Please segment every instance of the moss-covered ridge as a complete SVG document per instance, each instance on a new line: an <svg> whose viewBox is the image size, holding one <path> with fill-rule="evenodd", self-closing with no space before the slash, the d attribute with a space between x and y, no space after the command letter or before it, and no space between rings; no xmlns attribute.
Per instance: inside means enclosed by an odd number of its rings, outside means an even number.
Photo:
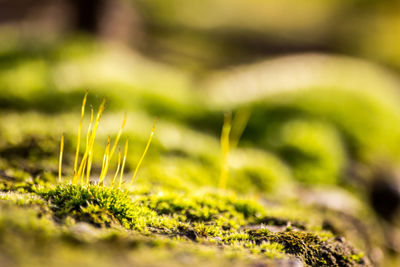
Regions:
<svg viewBox="0 0 400 267"><path fill-rule="evenodd" d="M303 222L287 219L287 225L282 225L283 218L271 217L267 208L253 200L241 199L233 195L212 193L208 192L196 194L181 194L170 192L156 194L147 192L131 192L94 185L85 186L77 185L63 184L51 189L37 189L36 192L45 199L50 206L54 217L59 221L63 223L72 219L76 222L83 221L99 227L125 228L141 234L191 240L198 244L203 244L232 249L237 248L251 254L262 255L268 258L297 258L307 265L314 266L363 266L368 265L368 260L362 253L354 248L341 237L336 237L329 233L310 226Z"/></svg>

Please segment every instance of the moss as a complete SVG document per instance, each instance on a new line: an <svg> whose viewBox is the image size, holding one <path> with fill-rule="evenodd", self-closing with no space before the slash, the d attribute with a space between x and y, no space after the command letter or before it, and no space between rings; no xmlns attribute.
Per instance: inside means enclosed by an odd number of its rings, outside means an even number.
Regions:
<svg viewBox="0 0 400 267"><path fill-rule="evenodd" d="M269 215L267 210L257 202L240 198L229 194L224 195L207 192L198 192L192 195L167 192L155 194L145 191L130 192L93 185L88 186L72 185L59 185L52 189L41 188L35 191L49 202L56 217L65 221L72 217L77 222L87 222L97 227L117 228L121 226L130 230L155 237L162 235L171 238L191 240L199 244L217 245L227 248L234 248L253 254L274 259L287 258L291 255L297 257L309 265L340 266L350 266L365 265L367 261L362 255L342 239L334 239L331 234L312 232L302 223ZM264 226L267 221L272 226ZM270 231L267 227L272 227L275 231Z"/></svg>
<svg viewBox="0 0 400 267"><path fill-rule="evenodd" d="M60 218L71 216L77 220L90 222L98 226L109 226L118 221L123 226L129 229L133 229L145 232L150 228L174 228L176 223L172 220L168 218L160 216L156 216L155 212L143 206L136 202L133 202L127 194L119 189L115 189L93 185L86 186L70 185L62 185L58 186L54 189L48 190L38 190L38 193L53 204L53 210L56 216Z"/></svg>
<svg viewBox="0 0 400 267"><path fill-rule="evenodd" d="M191 221L209 221L214 220L224 215L228 218L236 218L236 220L253 219L262 212L262 207L256 203L249 201L237 199L235 196L221 196L217 194L209 193L200 193L196 195L189 196L188 194L167 194L160 195L155 195L148 197L142 198L141 201L156 211L160 214L181 214Z"/></svg>
<svg viewBox="0 0 400 267"><path fill-rule="evenodd" d="M12 204L15 200L9 201L4 200L0 201L0 247L3 252L10 253L14 253L22 248L28 248L30 249L38 245L42 245L46 244L59 234L59 232L50 216L44 212L40 207L36 206L30 207L32 203L37 203L38 200L29 196L24 202L25 206L23 207ZM32 202L28 204L26 201ZM30 198L33 201L29 201Z"/></svg>
<svg viewBox="0 0 400 267"><path fill-rule="evenodd" d="M273 259L279 259L286 258L284 246L282 244L276 243L264 242L260 244L255 251L255 253L259 253L263 254L267 257Z"/></svg>
<svg viewBox="0 0 400 267"><path fill-rule="evenodd" d="M10 202L0 201L0 245L2 266L69 266L73 264L88 266L110 266L120 261L130 266L159 265L161 261L163 266L186 266L189 259L192 266L201 266L213 264L213 266L228 265L241 266L257 262L266 264L266 260L260 257L248 258L244 252L227 249L221 252L208 246L198 245L188 241L154 236L148 237L117 229L100 229L84 223L78 223L71 225L59 225L52 220L51 213L41 214L38 209L31 207L19 207Z"/></svg>
<svg viewBox="0 0 400 267"><path fill-rule="evenodd" d="M252 116L239 146L230 154L229 193L215 191L220 171L218 139L222 117L212 99L193 95L187 74L142 58L130 51L92 41L76 39L70 42L49 45L39 49L14 47L0 66L0 92L0 205L7 204L0 214L0 247L10 247L17 252L7 250L12 260L21 259L25 262L42 257L52 265L161 265L235 265L266 265L268 259L284 259L278 265L288 265L289 259L297 258L310 265L368 265L366 259L374 248L359 230L364 222L375 218L366 216L356 223L352 218L359 216L357 211L350 217L322 211L302 202L302 190L291 190L299 185L294 179L312 187L315 183L337 186L345 175L342 170L361 162L373 162L377 159L397 159L399 155L398 129L397 103L389 92L384 91L377 97L371 93L329 90L310 90L310 96L300 87L297 93L256 101L243 103L252 107ZM145 144L153 116L158 115L160 120L151 150L141 169L133 191L124 191L96 186L55 185L60 135L63 131L68 137L65 142L64 170L71 170L79 116L69 111L78 109L82 95L80 88L91 88L90 103L100 102L100 97L107 97L110 109L116 113L103 116L104 126L98 137L104 141L119 124L121 111L128 111L128 117L134 124L127 123L126 131L132 141L125 171L132 171ZM366 257L336 236L343 236L365 251ZM98 159L104 147L95 146L94 156ZM76 69L81 74L70 80L70 69ZM100 167L93 165L93 176L99 175ZM222 97L222 101L229 104L229 98ZM0 249L0 263L3 254Z"/></svg>
<svg viewBox="0 0 400 267"><path fill-rule="evenodd" d="M264 229L263 230L249 231L249 237L257 243L255 244L260 244L263 242L270 242L282 244L285 252L300 257L307 265L316 266L354 266L367 264L365 258L344 240L344 238L335 238L324 241L317 235L309 232L289 231L274 233ZM358 257L354 255L359 255Z"/></svg>
<svg viewBox="0 0 400 267"><path fill-rule="evenodd" d="M190 197L185 194L181 195L172 193L164 195L160 194L152 195L147 194L137 195L133 198L128 193L121 190L93 185L88 186L72 185L60 185L50 190L45 188L37 189L37 193L50 202L54 213L58 218L63 219L69 216L79 221L85 221L98 226L109 227L118 223L126 228L146 232L186 236L193 240L196 235L205 237L214 236L223 231L232 231L250 223L255 223L262 210L261 206L249 201L239 200L232 196L221 197L215 194L201 194Z"/></svg>
<svg viewBox="0 0 400 267"><path fill-rule="evenodd" d="M44 203L45 204L43 199L37 195L33 193L28 193L8 192L0 192L0 200L2 200L7 201L7 202L16 204L18 206L26 206L37 205L44 206Z"/></svg>

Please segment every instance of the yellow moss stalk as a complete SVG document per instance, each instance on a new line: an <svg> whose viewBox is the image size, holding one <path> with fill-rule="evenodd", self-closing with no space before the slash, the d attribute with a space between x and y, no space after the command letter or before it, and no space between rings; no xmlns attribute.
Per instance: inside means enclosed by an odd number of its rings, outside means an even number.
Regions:
<svg viewBox="0 0 400 267"><path fill-rule="evenodd" d="M88 153L88 160L86 170L86 184L89 184L89 179L91 168L93 157L93 151L90 150ZM89 126L87 132L86 145L87 149L90 145L89 143L92 129L93 119L93 108L91 105L91 114Z"/></svg>
<svg viewBox="0 0 400 267"><path fill-rule="evenodd" d="M79 182L79 178L80 178L84 170L84 167L87 161L87 156L86 153L82 159L81 163L77 172L74 176L73 179L72 183L75 184L77 184Z"/></svg>
<svg viewBox="0 0 400 267"><path fill-rule="evenodd" d="M152 140L155 130L156 123L156 119L155 118L153 125L151 133L147 143L144 151L136 167L130 183L129 186L130 187L131 187L135 179L140 166L148 150Z"/></svg>
<svg viewBox="0 0 400 267"><path fill-rule="evenodd" d="M81 109L81 117L79 126L78 130L77 143L75 156L74 167L74 177L77 171L78 162L80 145L81 134L81 130L84 117L86 103L87 99L88 91L86 91L86 92L83 99Z"/></svg>
<svg viewBox="0 0 400 267"><path fill-rule="evenodd" d="M122 124L118 132L117 136L115 140L112 148L110 154L110 161L112 157L117 146L123 130L126 124L127 119L127 115L125 112Z"/></svg>
<svg viewBox="0 0 400 267"><path fill-rule="evenodd" d="M104 153L102 166L101 173L99 177L99 185L102 185L106 175L108 167L109 162L110 148L110 137L108 137L107 144L105 149L105 153Z"/></svg>
<svg viewBox="0 0 400 267"><path fill-rule="evenodd" d="M85 173L87 166L87 162L85 162L85 163L82 170L80 177L80 180L81 184L84 184L85 180L84 182ZM87 159L86 161L88 161Z"/></svg>
<svg viewBox="0 0 400 267"><path fill-rule="evenodd" d="M105 105L106 101L107 100L103 99L98 111L94 125L89 138L89 145L87 148L87 154L93 154L93 148L96 135L99 123L103 113L105 109ZM90 169L89 171L89 176L90 174Z"/></svg>
<svg viewBox="0 0 400 267"><path fill-rule="evenodd" d="M64 134L62 134L60 144L60 148L59 163L58 170L59 168L58 172L59 180L60 182L62 178L62 162L63 158L64 142Z"/></svg>
<svg viewBox="0 0 400 267"><path fill-rule="evenodd" d="M117 135L110 153L109 154L107 158L107 162L106 162L104 171L102 176L100 177L104 179L108 172L108 169L112 158L115 150L119 142L119 140L121 136L123 130L125 126L127 118L127 114L125 112L122 124L119 130Z"/></svg>
<svg viewBox="0 0 400 267"><path fill-rule="evenodd" d="M128 149L128 144L129 140L127 137L125 144L124 154L122 164L120 175L119 184L118 183L118 188L121 188L123 180L123 175L126 161Z"/></svg>
<svg viewBox="0 0 400 267"><path fill-rule="evenodd" d="M121 150L119 149L118 153L118 157L117 168L111 184L111 187L114 187L115 182L117 177L120 170L121 164Z"/></svg>
<svg viewBox="0 0 400 267"><path fill-rule="evenodd" d="M231 126L232 116L231 112L227 112L224 116L224 122L221 134L220 142L221 144L221 170L219 184L219 188L223 191L226 187L226 185L228 177L228 159L230 148L230 136Z"/></svg>
<svg viewBox="0 0 400 267"><path fill-rule="evenodd" d="M230 137L230 148L232 149L236 148L241 137L246 127L251 114L251 109L248 107L243 107L237 111L232 121L232 127Z"/></svg>
<svg viewBox="0 0 400 267"><path fill-rule="evenodd" d="M86 164L89 153L93 153L93 147L97 130L102 114L105 108L105 99L103 99L98 111L92 132L91 132L89 140L89 145L86 149L79 167L78 172L78 173L74 175L72 182L74 184L76 184L79 180L79 178L82 172L83 166L84 165ZM89 172L89 176L90 174L90 170L88 170Z"/></svg>

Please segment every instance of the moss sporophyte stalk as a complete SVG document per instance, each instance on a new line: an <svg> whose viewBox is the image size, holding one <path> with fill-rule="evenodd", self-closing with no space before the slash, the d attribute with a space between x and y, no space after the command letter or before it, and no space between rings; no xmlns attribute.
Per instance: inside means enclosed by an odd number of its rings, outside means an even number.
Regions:
<svg viewBox="0 0 400 267"><path fill-rule="evenodd" d="M231 111L224 113L224 120L221 132L220 140L221 154L221 168L219 182L219 190L225 190L229 175L229 155L231 150L236 148L246 126L251 114L250 108L240 108L236 113L232 120L232 113Z"/></svg>
<svg viewBox="0 0 400 267"><path fill-rule="evenodd" d="M73 175L70 181L74 185L78 184L89 185L94 153L94 147L96 135L102 115L105 109L106 100L103 99L98 110L95 120L94 119L94 114L93 107L90 108L90 120L86 135L85 150L79 163L82 128L85 112L88 92L87 90L82 101L81 112L81 116L78 130L74 164ZM97 181L97 186L104 186L105 181L108 176L109 167L118 145L127 120L127 116L125 112L121 126L111 147L111 138L108 137L103 157L101 171ZM118 148L118 153L117 166L114 174L109 184L110 188L121 188L125 185L124 176L124 171L127 157L129 140L127 136L125 143L123 155L121 155L121 150ZM138 171L144 159L149 148L155 131L156 120L155 118L151 132L144 150L137 164L130 181L128 187L132 186L138 173ZM62 165L64 149L64 134L62 134L60 144L59 167L58 175L60 183L63 179L62 174ZM119 182L116 181L119 176Z"/></svg>

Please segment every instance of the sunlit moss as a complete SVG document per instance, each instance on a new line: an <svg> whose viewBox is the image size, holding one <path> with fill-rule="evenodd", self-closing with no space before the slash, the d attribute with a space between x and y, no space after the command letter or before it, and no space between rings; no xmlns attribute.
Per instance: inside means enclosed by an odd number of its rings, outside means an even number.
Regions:
<svg viewBox="0 0 400 267"><path fill-rule="evenodd" d="M66 42L42 57L45 63L35 74L37 79L48 81L55 89L35 81L21 95L13 93L4 80L0 82L4 89L0 95L1 112L0 129L0 169L5 170L0 181L0 202L31 209L27 226L23 229L29 229L30 220L44 228L48 225L51 244L68 254L82 256L74 247L79 244L81 249L96 260L96 250L104 253L105 262L113 257L145 262L155 263L157 253L190 254L193 259L199 259L197 251L212 251L205 262L241 262L243 258L253 263L281 259L287 260L295 258L308 264L332 264L330 255L341 247L344 252L334 256L339 262L354 265L367 263L367 256L362 255L349 244L334 239L343 232L358 241L363 239L352 224L340 225L329 217L345 218L338 213L329 213L316 205L299 204L303 195L292 189L297 183L294 178L311 187L317 184L338 184L349 162L347 158L366 161L368 151L379 151L384 155L396 155L395 146L389 148L398 138L385 127L379 128L375 122L382 118L388 118L384 125L397 121L395 117L385 117L391 109L382 108L386 102L384 95L377 101L369 97L360 97L358 108L351 108L349 102L332 103L317 93L315 99L301 94L288 97L283 101L269 100L245 104L252 112L244 121L249 121L249 127L235 131L234 118L232 124L232 140L225 138L234 147L226 158L226 192L217 191L221 166L219 134L222 122L218 106L204 98L188 94L190 87L184 74L165 66L139 58L127 51L113 50L88 42ZM104 115L96 136L102 145L95 144L94 138L99 120L91 108L91 119L68 112L73 109L78 110L83 93L88 85L93 86L93 94L88 95L87 103L100 102L96 95L106 96L114 113ZM73 177L74 185L64 179L56 185L59 134L65 132L65 144L62 164L64 177ZM22 57L21 62L3 66L2 73L27 75L13 68L19 64L32 69L31 61ZM373 107L371 118L365 126L356 120L362 107ZM132 176L137 187L123 191L123 169ZM123 129L132 142L115 157ZM155 113L160 116L156 136L148 133ZM25 213L12 221L12 211L3 216L9 225L17 225ZM363 136L364 127L373 127L372 136L384 138L373 142L372 138ZM119 110L129 109L127 116L135 123L126 125ZM34 247L40 243L28 233L22 231L17 236L33 240ZM342 92L334 94L342 100L351 99L352 93ZM111 173L112 187L99 186L106 181L107 173ZM148 159L142 165L138 176L135 168L139 167L145 154ZM141 257L136 250L145 252L149 258ZM94 181L100 178L100 184L91 184L91 173ZM243 131L243 142L236 144ZM153 148L146 153L150 140ZM0 237L0 246L7 243ZM100 157L104 155L105 160L102 166ZM365 96L360 90L355 95ZM39 57L33 52L32 58Z"/></svg>

